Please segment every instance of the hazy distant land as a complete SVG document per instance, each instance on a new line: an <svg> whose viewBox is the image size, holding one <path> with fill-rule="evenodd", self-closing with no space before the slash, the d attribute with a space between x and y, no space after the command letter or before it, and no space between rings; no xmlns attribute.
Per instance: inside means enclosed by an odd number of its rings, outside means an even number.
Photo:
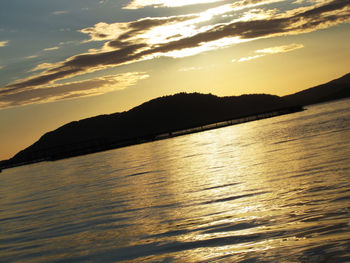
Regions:
<svg viewBox="0 0 350 263"><path fill-rule="evenodd" d="M0 168L4 168L47 160L53 160L111 149L175 135L179 131L187 130L200 131L192 128L207 126L211 124L253 116L264 113L264 117L271 116L265 113L274 113L270 115L284 114L300 110L300 106L308 105L327 101L350 97L350 73L338 79L291 95L282 97L264 94L256 94L226 97L218 97L214 95L194 93L189 94L183 93L157 98L142 104L126 112L98 116L69 123L53 131L44 134L37 142L16 154L13 158L0 162ZM246 118L247 121L255 118Z"/></svg>

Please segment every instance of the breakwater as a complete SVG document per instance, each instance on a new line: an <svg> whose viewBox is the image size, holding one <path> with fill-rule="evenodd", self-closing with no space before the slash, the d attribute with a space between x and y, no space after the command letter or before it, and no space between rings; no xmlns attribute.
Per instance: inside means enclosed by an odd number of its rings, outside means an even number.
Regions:
<svg viewBox="0 0 350 263"><path fill-rule="evenodd" d="M163 139L171 137L178 136L198 132L219 128L227 126L239 124L252 121L283 115L292 113L304 110L303 106L295 106L291 107L288 107L272 111L265 112L252 115L248 115L233 119L218 122L199 126L192 128L180 130L162 134L155 136L155 139Z"/></svg>

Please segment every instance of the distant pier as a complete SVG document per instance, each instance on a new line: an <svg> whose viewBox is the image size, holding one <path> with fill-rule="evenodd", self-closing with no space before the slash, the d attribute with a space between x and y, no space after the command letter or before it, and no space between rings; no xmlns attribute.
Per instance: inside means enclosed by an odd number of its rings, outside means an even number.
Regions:
<svg viewBox="0 0 350 263"><path fill-rule="evenodd" d="M200 126L192 128L165 133L155 136L155 139L164 139L177 136L193 133L219 128L243 123L257 120L269 118L273 117L292 113L302 111L305 109L301 106L292 106L294 107L289 107L272 111L265 112L257 114L245 116L230 120L223 121L215 123Z"/></svg>

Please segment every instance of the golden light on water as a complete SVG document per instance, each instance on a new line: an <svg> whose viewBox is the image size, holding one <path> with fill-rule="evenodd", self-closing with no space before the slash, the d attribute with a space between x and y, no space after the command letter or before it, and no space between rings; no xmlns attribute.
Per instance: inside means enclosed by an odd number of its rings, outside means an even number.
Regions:
<svg viewBox="0 0 350 263"><path fill-rule="evenodd" d="M291 153L280 156L274 144L270 146L265 142L250 145L246 140L243 146L240 138L241 134L249 134L251 139L263 135L254 133L255 127L254 123L235 129L227 128L184 137L180 139L168 140L167 144L176 156L184 156L184 158L176 158L169 160L160 158L159 167L165 167L168 163L172 163L169 184L167 190L176 201L182 204L174 214L168 214L168 221L176 221L176 218L193 218L187 225L182 225L187 231L176 237L176 241L185 243L200 242L208 242L209 247L192 249L181 253L181 257L193 262L226 254L237 255L248 253L264 253L268 251L276 251L282 247L287 250L291 246L303 247L318 242L326 242L324 237L317 238L310 233L310 238L306 233L315 226L314 222L293 221L293 217L303 216L309 213L307 202L319 202L319 196L305 196L305 192L297 189L305 189L306 185L312 186L315 182L295 179L293 170L307 165L309 160L305 160L305 148L301 151L291 148ZM277 173L281 167L276 167L275 159L279 156L279 164L288 163L281 176ZM258 235L264 236L264 240L250 242L250 237ZM227 238L234 241L235 237L243 242L225 244ZM326 222L323 227L338 223L336 219L334 222ZM278 237L283 231L287 235ZM296 148L304 145L295 143ZM187 145L192 145L190 152ZM244 166L249 163L249 167ZM192 205L196 206L195 210Z"/></svg>

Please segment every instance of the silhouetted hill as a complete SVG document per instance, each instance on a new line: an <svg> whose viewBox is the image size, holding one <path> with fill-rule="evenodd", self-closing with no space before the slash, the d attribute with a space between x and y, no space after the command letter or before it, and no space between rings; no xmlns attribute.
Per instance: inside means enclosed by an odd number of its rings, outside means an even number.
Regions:
<svg viewBox="0 0 350 263"><path fill-rule="evenodd" d="M342 77L321 85L311 88L304 90L300 92L282 97L290 103L294 104L307 105L339 99L347 97L350 97L350 73Z"/></svg>
<svg viewBox="0 0 350 263"><path fill-rule="evenodd" d="M195 93L189 94L182 93L174 95L158 98L142 104L126 112L98 116L69 123L53 131L49 132L44 135L35 143L29 147L15 155L10 161L14 163L30 162L45 159L53 159L65 157L71 154L76 155L136 143L141 141L153 139L157 135L236 118L243 116L269 111L283 107L285 105L284 100L277 96L260 94L261 95L244 95L237 97L218 97L211 94L207 95Z"/></svg>

